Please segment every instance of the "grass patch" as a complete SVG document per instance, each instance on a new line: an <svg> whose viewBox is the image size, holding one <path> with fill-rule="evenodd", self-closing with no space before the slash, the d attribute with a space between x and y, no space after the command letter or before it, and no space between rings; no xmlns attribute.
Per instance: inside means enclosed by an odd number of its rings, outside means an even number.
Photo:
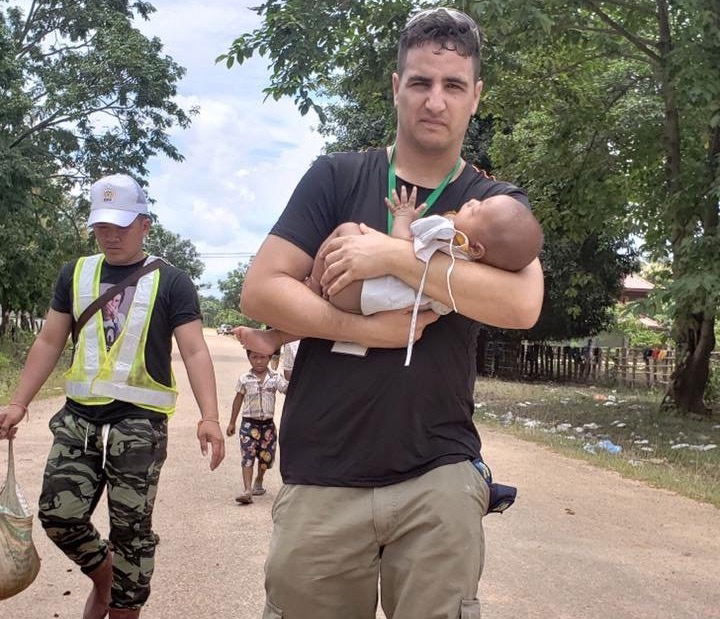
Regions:
<svg viewBox="0 0 720 619"><path fill-rule="evenodd" d="M720 507L720 419L716 416L710 419L683 418L658 412L661 394L651 391L624 391L573 385L506 382L494 379L477 380L475 391L475 417L477 421L502 429L519 437L550 446L555 451L616 471L625 477L639 480ZM608 440L622 448L619 454L611 454L597 444Z"/></svg>
<svg viewBox="0 0 720 619"><path fill-rule="evenodd" d="M16 386L29 349L36 335L29 333L21 333L17 340L6 338L0 338L0 404L7 404ZM71 357L70 347L66 347L55 369L38 394L35 399L62 395L64 382L63 375L69 366Z"/></svg>

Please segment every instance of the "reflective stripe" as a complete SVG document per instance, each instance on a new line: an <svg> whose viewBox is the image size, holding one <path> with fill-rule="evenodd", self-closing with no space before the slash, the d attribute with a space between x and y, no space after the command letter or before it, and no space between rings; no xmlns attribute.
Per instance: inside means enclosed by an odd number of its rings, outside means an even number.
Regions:
<svg viewBox="0 0 720 619"><path fill-rule="evenodd" d="M77 301L73 308L76 321L82 313L99 295L99 271L102 265L103 257L102 253L91 256L82 259L76 283L77 284L75 293ZM82 347L84 355L83 364L88 381L93 379L99 370L101 363L101 352L100 347L102 346L104 352L104 342L101 343L99 338L102 331L102 322L99 331L97 321L102 319L94 315L83 328L81 334L84 340Z"/></svg>
<svg viewBox="0 0 720 619"><path fill-rule="evenodd" d="M93 393L99 393L105 396L111 397L134 403L163 407L169 407L174 406L177 396L175 393L165 392L161 392L150 389L128 385L124 383L118 383L107 381L100 381L96 380L93 384Z"/></svg>
<svg viewBox="0 0 720 619"><path fill-rule="evenodd" d="M82 313L97 297L99 290L95 290L96 276L98 267L102 264L103 254L97 254L92 256L80 258L79 272L77 280L77 286L74 292L77 300L77 305L73 307L76 320Z"/></svg>
<svg viewBox="0 0 720 619"><path fill-rule="evenodd" d="M83 397L91 397L92 395L90 389L91 383L87 382L66 381L65 386L66 395L70 396Z"/></svg>

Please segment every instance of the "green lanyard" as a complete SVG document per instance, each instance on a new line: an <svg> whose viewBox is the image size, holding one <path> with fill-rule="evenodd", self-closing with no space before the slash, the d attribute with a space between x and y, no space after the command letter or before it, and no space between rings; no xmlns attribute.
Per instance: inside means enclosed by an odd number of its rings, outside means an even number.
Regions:
<svg viewBox="0 0 720 619"><path fill-rule="evenodd" d="M462 160L460 156L452 169L435 189L431 193L425 201L426 207L420 216L424 216L441 195L461 165ZM396 177L396 170L394 161L395 149L395 144L391 148L389 168L388 169L388 200L393 200L392 192L396 187L397 182ZM392 231L393 219L392 212L388 208L388 233Z"/></svg>

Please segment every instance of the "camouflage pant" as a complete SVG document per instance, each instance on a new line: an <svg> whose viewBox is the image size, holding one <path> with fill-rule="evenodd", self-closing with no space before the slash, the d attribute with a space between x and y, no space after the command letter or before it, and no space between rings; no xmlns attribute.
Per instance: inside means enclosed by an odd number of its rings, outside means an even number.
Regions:
<svg viewBox="0 0 720 619"><path fill-rule="evenodd" d="M89 520L106 485L110 523L110 541L113 552L113 577L111 606L117 608L136 608L143 605L150 593L150 581L154 566L155 539L152 529L152 514L161 469L166 457L167 443L167 423L140 419L125 419L110 425L107 436L106 461L103 469L103 446L102 425L86 421L63 409L49 421L54 440L47 462L39 504L39 517L46 532L53 542L87 574L100 564L108 552L107 544Z"/></svg>

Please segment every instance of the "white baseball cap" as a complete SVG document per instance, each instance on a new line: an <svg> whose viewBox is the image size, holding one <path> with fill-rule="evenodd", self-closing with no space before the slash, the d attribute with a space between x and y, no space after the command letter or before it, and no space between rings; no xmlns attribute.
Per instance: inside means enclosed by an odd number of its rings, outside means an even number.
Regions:
<svg viewBox="0 0 720 619"><path fill-rule="evenodd" d="M146 197L141 187L132 177L124 174L114 174L100 179L93 184L90 190L91 208L88 220L88 226L98 223L108 223L123 227L129 226L139 214L148 215L148 210Z"/></svg>

